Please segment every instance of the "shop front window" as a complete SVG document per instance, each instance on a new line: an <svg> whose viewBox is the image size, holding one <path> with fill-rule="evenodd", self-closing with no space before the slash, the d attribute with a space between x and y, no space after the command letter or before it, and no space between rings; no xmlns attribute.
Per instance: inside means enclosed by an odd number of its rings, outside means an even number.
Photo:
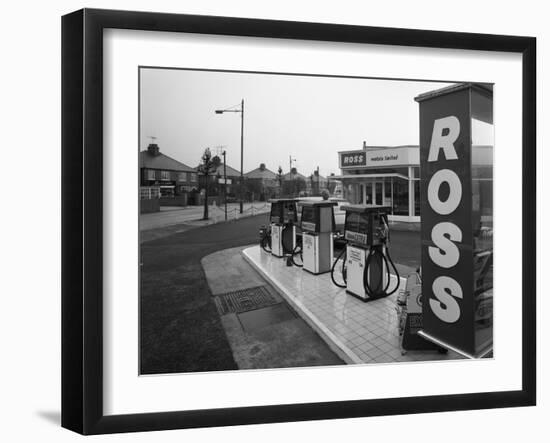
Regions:
<svg viewBox="0 0 550 443"><path fill-rule="evenodd" d="M383 205L391 207L392 205L392 178L387 176L384 180L384 194Z"/></svg>
<svg viewBox="0 0 550 443"><path fill-rule="evenodd" d="M383 182L379 181L378 181L374 183L375 189L375 202L373 202L377 205L382 205L383 203Z"/></svg>
<svg viewBox="0 0 550 443"><path fill-rule="evenodd" d="M416 216L420 216L420 180L414 180L413 184L414 192L414 215Z"/></svg>
<svg viewBox="0 0 550 443"><path fill-rule="evenodd" d="M409 216L409 203L408 180L397 178L393 182L393 214L398 215Z"/></svg>

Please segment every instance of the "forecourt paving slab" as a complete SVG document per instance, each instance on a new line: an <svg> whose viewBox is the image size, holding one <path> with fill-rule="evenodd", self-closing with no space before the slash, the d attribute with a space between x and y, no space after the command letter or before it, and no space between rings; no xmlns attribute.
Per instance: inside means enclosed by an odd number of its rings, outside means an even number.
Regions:
<svg viewBox="0 0 550 443"><path fill-rule="evenodd" d="M258 246L247 247L243 252L245 259L281 292L287 300L300 314L346 362L355 364L458 359L462 357L450 350L446 355L435 351L408 351L403 355L401 345L401 338L399 334L396 301L398 292L404 289L406 280L403 276L400 280L400 289L388 297L372 301L366 303L346 293L344 288L339 288L332 283L330 273L314 275L294 266L289 267L284 260L265 252ZM397 266L406 275L414 270L411 268ZM396 276L392 275L391 288L395 283Z"/></svg>

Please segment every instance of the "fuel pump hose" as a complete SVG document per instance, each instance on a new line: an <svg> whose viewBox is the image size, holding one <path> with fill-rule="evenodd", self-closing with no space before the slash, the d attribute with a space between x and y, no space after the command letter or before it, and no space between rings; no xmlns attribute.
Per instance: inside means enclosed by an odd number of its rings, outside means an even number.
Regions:
<svg viewBox="0 0 550 443"><path fill-rule="evenodd" d="M294 253L294 251L292 235L288 235L287 229L292 229L293 225L291 224L285 224L282 229L281 232L281 240L284 254L290 254Z"/></svg>
<svg viewBox="0 0 550 443"><path fill-rule="evenodd" d="M263 250L268 253L271 253L271 235L270 230L266 228L265 231L261 232L261 236L260 245Z"/></svg>
<svg viewBox="0 0 550 443"><path fill-rule="evenodd" d="M367 257L363 274L363 280L365 292L371 299L374 299L386 297L394 293L399 288L400 278L398 271L392 259L388 249L381 246L371 248ZM381 289L383 278L379 279L378 284L376 288L372 288L368 280L369 272L372 263L372 259L376 256L380 256L383 263L383 266L386 270L386 278L387 282L384 288ZM390 264L396 276L396 285L388 292L390 285L391 279Z"/></svg>
<svg viewBox="0 0 550 443"><path fill-rule="evenodd" d="M346 271L346 254L347 248L345 245L343 249L340 253L336 259L333 263L331 269L331 279L334 285L341 288L346 288L347 286ZM334 276L334 272L337 264L338 262L342 257L342 264L341 271L344 282L344 284L343 285L337 282Z"/></svg>
<svg viewBox="0 0 550 443"><path fill-rule="evenodd" d="M293 265L299 267L303 267L303 259L302 248L300 244L297 244L293 251L292 252L291 257L291 261ZM299 255L302 261L302 264L297 263L294 257L297 255Z"/></svg>

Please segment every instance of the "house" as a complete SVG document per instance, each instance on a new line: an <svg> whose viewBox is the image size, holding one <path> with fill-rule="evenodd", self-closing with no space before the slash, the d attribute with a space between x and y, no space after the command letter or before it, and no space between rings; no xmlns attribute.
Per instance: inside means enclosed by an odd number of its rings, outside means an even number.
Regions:
<svg viewBox="0 0 550 443"><path fill-rule="evenodd" d="M301 196L307 194L309 178L298 172L296 168L292 168L291 171L283 175L283 195L289 197L296 197Z"/></svg>
<svg viewBox="0 0 550 443"><path fill-rule="evenodd" d="M160 152L159 147L156 143L151 143L146 150L139 152L140 185L143 187L155 187L160 189L160 196L173 196L180 195L198 188L198 179L196 170Z"/></svg>
<svg viewBox="0 0 550 443"><path fill-rule="evenodd" d="M328 188L328 179L320 174L317 168L309 178L306 183L307 187L307 193L310 195L320 195L321 191Z"/></svg>
<svg viewBox="0 0 550 443"><path fill-rule="evenodd" d="M254 193L251 197L252 201L256 196L261 200L265 200L269 198L273 198L277 196L280 185L278 175L274 172L268 169L264 163L260 163L259 167L244 174L246 186L249 193Z"/></svg>
<svg viewBox="0 0 550 443"><path fill-rule="evenodd" d="M218 188L223 185L224 181L224 173L227 180L227 194L233 194L237 185L238 185L240 178L240 172L234 168L228 165L224 165L224 163L220 163L220 165L213 171L208 175L210 176L209 183L209 193L212 192L211 188L214 184ZM205 178L204 175L199 173L199 178L200 188L204 188L204 182ZM198 171L200 167L199 165L196 169ZM214 193L218 192L214 189L213 189Z"/></svg>

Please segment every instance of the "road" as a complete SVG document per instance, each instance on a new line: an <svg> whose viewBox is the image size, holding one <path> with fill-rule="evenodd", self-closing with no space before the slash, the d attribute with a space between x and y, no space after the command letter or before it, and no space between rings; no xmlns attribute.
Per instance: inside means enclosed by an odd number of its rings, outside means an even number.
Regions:
<svg viewBox="0 0 550 443"><path fill-rule="evenodd" d="M233 356L208 286L200 261L203 257L216 251L253 243L258 240L258 227L267 219L264 214L232 222L215 224L178 233L141 244L142 259L140 293L140 368L142 374L206 371L237 369Z"/></svg>
<svg viewBox="0 0 550 443"><path fill-rule="evenodd" d="M220 223L179 232L141 244L142 259L140 293L140 353L142 374L187 372L238 369L210 292L200 260L213 252L258 242L258 227L268 221L267 215L262 214L226 223ZM419 233L394 231L392 235L392 256L395 262L415 267L419 265Z"/></svg>

